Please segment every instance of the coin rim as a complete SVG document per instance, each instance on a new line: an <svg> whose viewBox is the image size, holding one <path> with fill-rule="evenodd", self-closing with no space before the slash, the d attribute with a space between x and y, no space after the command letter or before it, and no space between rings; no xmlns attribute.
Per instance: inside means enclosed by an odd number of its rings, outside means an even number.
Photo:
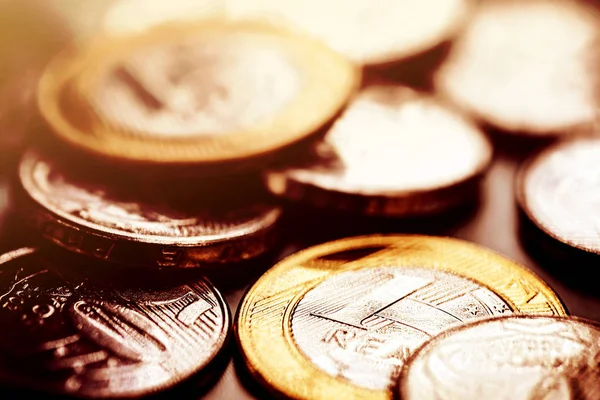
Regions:
<svg viewBox="0 0 600 400"><path fill-rule="evenodd" d="M545 296L558 313L568 315L568 311L556 292L542 279L530 269L499 253L475 243L451 237L395 234L358 236L332 241L313 246L286 257L261 276L246 292L239 305L234 323L234 332L242 361L252 377L269 391L278 395L295 398L306 397L306 390L299 382L305 381L310 375L311 386L328 387L330 392L320 394L320 398L326 399L331 397L340 398L342 391L350 396L387 399L391 395L390 391L380 391L362 388L331 376L319 369L302 353L293 340L289 316L294 312L296 303L309 291L332 275L347 271L370 268L368 267L354 266L338 269L311 279L306 279L304 284L288 284L284 291L290 291L285 309L276 316L275 323L281 331L277 333L280 337L271 337L272 352L275 348L278 359L294 365L293 371L302 370L305 376L288 378L282 377L279 370L272 370L269 366L262 368L257 354L261 351L253 343L260 334L250 326L248 317L253 303L259 296L259 291L270 287L272 292L281 271L293 271L296 260L308 261L318 255L327 254L334 251L350 250L352 246L363 246L402 242L404 240L425 240L429 243L466 247L475 253L483 251L482 264L490 264L490 256L500 262L502 266L529 277ZM424 268L445 271L472 280L491 290L518 311L518 307L511 298L472 276L467 276L445 266L432 264ZM274 293L263 298L275 297L278 292ZM452 254L445 257L453 258Z"/></svg>
<svg viewBox="0 0 600 400"><path fill-rule="evenodd" d="M477 320L470 321L466 323L452 327L438 334L422 344L414 351L411 354L403 365L394 390L394 400L409 400L411 396L407 396L406 390L406 385L411 366L421 353L431 346L435 347L438 342L458 332L465 330L493 321L511 319L540 319L560 321L571 321L586 326L596 328L600 334L600 322L587 318L567 315L567 316L524 314L512 314L512 315L489 317Z"/></svg>
<svg viewBox="0 0 600 400"><path fill-rule="evenodd" d="M275 151L292 145L314 134L338 112L358 88L362 74L360 68L314 39L296 34L268 24L255 21L228 21L220 19L211 19L199 22L163 24L149 31L118 38L101 37L84 49L69 48L57 55L47 66L39 82L37 94L38 107L45 122L53 133L70 144L99 156L106 156L136 162L148 162L179 165L237 161L267 155ZM140 45L184 38L196 35L218 35L230 32L253 32L272 38L276 49L289 57L303 77L304 86L282 110L266 118L262 118L250 128L236 132L184 139L134 138L127 129L110 127L101 122L90 132L83 132L72 125L57 100L64 92L66 86L80 73L79 69L86 66L97 72L98 64L97 56L120 49L120 53ZM315 56L328 62L315 64Z"/></svg>

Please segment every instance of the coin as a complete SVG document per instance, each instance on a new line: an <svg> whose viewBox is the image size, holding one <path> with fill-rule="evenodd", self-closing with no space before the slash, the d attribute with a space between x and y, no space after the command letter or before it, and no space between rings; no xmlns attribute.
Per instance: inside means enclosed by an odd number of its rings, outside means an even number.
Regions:
<svg viewBox="0 0 600 400"><path fill-rule="evenodd" d="M520 313L548 315L563 315L567 313L557 295L539 278L525 268L489 250L459 239L413 235L378 235L348 238L318 245L289 256L267 271L248 291L239 307L234 326L239 347L249 372L273 393L296 399L365 398L386 399L392 396L391 388L405 360L414 349L433 336L452 326L482 317Z"/></svg>
<svg viewBox="0 0 600 400"><path fill-rule="evenodd" d="M157 268L176 268L203 267L248 259L265 253L273 242L276 225L282 210L267 199L247 192L243 197L237 194L215 198L212 192L199 194L186 200L169 196L169 188L160 188L136 186L128 188L120 188L116 181L110 182L83 179L73 171L61 168L58 164L40 153L31 150L23 156L19 169L20 187L25 195L21 213L48 239L69 250L103 260L126 264Z"/></svg>
<svg viewBox="0 0 600 400"><path fill-rule="evenodd" d="M339 111L358 84L360 72L346 60L317 41L262 24L253 22L204 21L199 23L177 23L162 25L140 34L99 40L79 51L64 51L50 64L42 78L38 92L38 100L41 112L53 132L66 142L87 153L108 157L112 160L145 162L165 165L208 164L231 162L260 157L294 144L316 132Z"/></svg>
<svg viewBox="0 0 600 400"><path fill-rule="evenodd" d="M447 59L433 78L435 89L472 114L475 118L496 128L501 132L537 136L566 134L576 129L581 129L596 120L598 78L596 57L597 40L600 30L600 19L596 9L582 2L555 0L493 0L482 2L469 25L455 44Z"/></svg>
<svg viewBox="0 0 600 400"><path fill-rule="evenodd" d="M574 317L558 317L514 315L477 321L447 330L434 338L415 351L404 367L399 382L400 398L404 400L417 399L476 399L487 398L513 400L538 399L574 399L587 400L598 399L600 395L597 383L600 378L600 371L597 366L600 361L600 323Z"/></svg>
<svg viewBox="0 0 600 400"><path fill-rule="evenodd" d="M315 149L313 158L301 166L289 166L268 172L265 179L268 187L274 194L293 200L305 202L319 207L339 209L372 215L397 216L412 216L436 213L475 200L479 184L492 159L492 147L486 136L468 120L434 97L416 92L406 87L385 85L376 85L367 88L357 96Z"/></svg>
<svg viewBox="0 0 600 400"><path fill-rule="evenodd" d="M561 141L537 153L521 166L517 179L517 198L521 209L536 227L544 233L560 243L566 244L570 248L589 253L600 254L600 192L598 188L600 173L598 162L600 155L600 138L586 135Z"/></svg>
<svg viewBox="0 0 600 400"><path fill-rule="evenodd" d="M359 0L345 1L341 7L339 3L314 0L291 1L265 0L227 0L225 4L229 18L260 19L286 26L319 39L338 52L359 65L375 66L399 61L427 51L454 37L460 30L469 16L475 2L468 0L429 0L425 1L395 0Z"/></svg>
<svg viewBox="0 0 600 400"><path fill-rule="evenodd" d="M81 265L50 259L34 248L22 248L0 255L0 278L1 296L0 319L4 328L0 334L0 379L5 386L84 398L130 398L166 390L213 365L217 362L230 336L230 312L220 293L204 278L184 284L174 284L163 279L155 285L140 284L139 279L125 281L113 277L102 280L100 275Z"/></svg>

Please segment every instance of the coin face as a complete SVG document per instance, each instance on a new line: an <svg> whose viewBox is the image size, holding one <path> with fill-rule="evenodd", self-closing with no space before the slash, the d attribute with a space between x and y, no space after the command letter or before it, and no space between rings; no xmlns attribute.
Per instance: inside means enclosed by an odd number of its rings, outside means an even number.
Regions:
<svg viewBox="0 0 600 400"><path fill-rule="evenodd" d="M377 0L373 1L359 0L345 1L343 8L333 2L326 2L315 0L290 1L264 0L230 0L225 2L227 13L230 18L257 18L284 25L308 34L325 42L333 49L359 64L370 65L384 64L404 59L431 49L454 36L469 15L474 3L468 0L428 0L416 2L407 0Z"/></svg>
<svg viewBox="0 0 600 400"><path fill-rule="evenodd" d="M30 248L23 248L0 256L1 271L0 276L0 318L4 328L1 333L0 350L3 355L0 365L0 378L6 384L59 394L88 398L123 398L145 395L169 388L207 367L218 355L229 338L230 316L228 308L222 297L209 281L202 279L182 285L162 282L162 286L144 285L118 280L108 283L95 274L85 270L85 265L63 265Z"/></svg>
<svg viewBox="0 0 600 400"><path fill-rule="evenodd" d="M504 131L522 134L539 135L563 134L580 125L587 125L595 119L597 105L598 75L596 69L595 51L600 25L600 20L595 9L581 2L554 0L491 0L482 3L469 25L434 78L436 89L480 119Z"/></svg>
<svg viewBox="0 0 600 400"><path fill-rule="evenodd" d="M198 24L175 23L162 26L134 35L107 39L76 52L66 52L56 58L46 71L41 83L38 98L43 115L55 133L72 144L96 153L125 160L165 163L211 163L259 156L292 144L315 132L338 112L358 84L359 73L349 62L316 41L259 23L206 21Z"/></svg>
<svg viewBox="0 0 600 400"><path fill-rule="evenodd" d="M518 181L518 197L521 207L532 221L547 234L560 241L580 249L595 253L600 253L600 193L599 189L600 179L600 168L598 161L600 154L600 138L582 136L577 138L560 142L534 156L521 169Z"/></svg>
<svg viewBox="0 0 600 400"><path fill-rule="evenodd" d="M469 399L492 398L500 400L549 399L563 400L578 399L585 400L598 398L599 394L597 382L600 378L600 370L596 367L600 361L600 324L577 318L514 315L474 322L444 332L419 348L407 363L402 373L399 385L400 396L403 400L452 398Z"/></svg>
<svg viewBox="0 0 600 400"><path fill-rule="evenodd" d="M327 399L332 398L391 398L391 389L406 358L425 341L451 327L479 318L517 313L536 313L548 315L566 315L561 302L548 286L528 270L490 251L457 239L408 235L385 235L350 238L318 245L290 256L279 263L259 279L245 296L239 309L235 327L240 348L248 368L257 380L266 384L271 391L293 398Z"/></svg>
<svg viewBox="0 0 600 400"><path fill-rule="evenodd" d="M405 87L380 85L369 87L358 95L317 146L313 159L301 166L271 171L266 175L267 185L274 194L303 201L312 202L322 201L328 207L337 208L344 204L344 198L359 197L362 201L349 207L362 208L355 210L369 214L402 215L422 214L440 210L465 199L461 198L461 184L483 173L492 160L492 148L486 136L466 119L434 98L414 91ZM454 188L458 195L450 195L447 190ZM436 195L442 188L447 191Z"/></svg>
<svg viewBox="0 0 600 400"><path fill-rule="evenodd" d="M137 188L128 191L119 189L118 185L80 179L38 153L28 152L23 157L20 167L20 181L27 194L43 212L39 213L38 224L47 237L65 247L85 254L115 261L119 260L120 246L125 254L127 244L133 242L147 245L151 253L155 253L154 265L191 266L208 262L227 262L253 257L267 250L270 235L281 213L281 209L265 200L253 202L253 194L248 194L244 199L244 203L222 199L221 204L208 203L199 199L187 202L171 200L162 190L156 191ZM107 239L103 252L94 251L94 238L99 236ZM72 236L74 230L81 232L79 240ZM92 243L87 243L86 233Z"/></svg>

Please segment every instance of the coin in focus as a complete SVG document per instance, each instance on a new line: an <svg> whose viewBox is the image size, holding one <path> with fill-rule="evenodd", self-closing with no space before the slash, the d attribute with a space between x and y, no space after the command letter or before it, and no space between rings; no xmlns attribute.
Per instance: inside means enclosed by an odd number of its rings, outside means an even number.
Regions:
<svg viewBox="0 0 600 400"><path fill-rule="evenodd" d="M100 279L99 275L85 270L85 266L48 258L41 252L32 248L23 248L0 255L1 272L0 277L1 297L0 318L3 328L0 334L1 339L0 381L10 388L87 398L126 398L150 394L172 388L196 373L214 373L210 369L217 364L222 365L223 350L230 337L230 310L221 295L209 281L201 279L183 284L173 284L164 280L154 285L140 283L139 276L131 282L120 279Z"/></svg>
<svg viewBox="0 0 600 400"><path fill-rule="evenodd" d="M90 154L105 156L114 161L157 163L161 165L210 165L259 159L308 138L336 115L359 83L360 72L346 60L317 41L264 24L252 22L203 21L198 23L174 23L159 26L139 34L100 39L79 51L64 51L50 64L41 80L38 99L42 114L54 133L71 145Z"/></svg>
<svg viewBox="0 0 600 400"><path fill-rule="evenodd" d="M340 3L315 0L290 1L266 0L230 0L225 2L228 18L261 19L286 26L321 40L333 49L359 65L373 66L393 63L425 52L453 38L460 30L470 15L475 3L469 0L353 0Z"/></svg>
<svg viewBox="0 0 600 400"><path fill-rule="evenodd" d="M516 313L551 315L566 315L566 311L554 291L529 270L489 250L458 239L412 235L377 235L349 238L317 245L289 256L267 271L250 289L242 301L234 326L239 347L248 370L258 381L268 385L267 390L290 398L318 399L359 398L388 399L392 394L391 389L404 362L413 350L432 337L453 326L478 318Z"/></svg>
<svg viewBox="0 0 600 400"><path fill-rule="evenodd" d="M597 40L600 36L600 19L597 9L582 2L563 0L492 0L483 2L470 23L454 46L448 58L434 76L436 89L478 119L505 133L535 136L560 135L587 126L594 121L598 104Z"/></svg>
<svg viewBox="0 0 600 400"><path fill-rule="evenodd" d="M376 85L361 91L314 150L314 157L304 165L286 167L268 172L265 179L269 189L276 195L320 207L344 210L367 215L404 217L438 213L476 200L481 180L492 159L492 147L485 134L468 120L434 97L416 92L406 87L382 85Z"/></svg>
<svg viewBox="0 0 600 400"><path fill-rule="evenodd" d="M465 399L527 400L531 399L582 400L598 399L600 395L598 384L600 377L600 323L573 317L556 317L515 315L506 317L492 318L463 325L444 332L434 338L415 351L405 365L400 378L398 390L402 400Z"/></svg>
<svg viewBox="0 0 600 400"><path fill-rule="evenodd" d="M87 179L60 165L55 160L30 150L22 158L19 170L20 187L23 199L20 212L49 240L69 250L103 260L124 264L156 268L173 268L206 267L253 258L266 252L274 241L274 232L282 210L268 198L251 192L239 193L244 187L237 187L228 196L225 191L216 195L211 191L192 191L190 184L181 197L171 196L170 188L156 188L149 185L125 187L114 182Z"/></svg>
<svg viewBox="0 0 600 400"><path fill-rule="evenodd" d="M577 253L600 254L600 166L597 162L600 158L600 138L587 135L583 135L558 142L537 153L521 166L517 179L517 196L520 207L526 217L542 233Z"/></svg>

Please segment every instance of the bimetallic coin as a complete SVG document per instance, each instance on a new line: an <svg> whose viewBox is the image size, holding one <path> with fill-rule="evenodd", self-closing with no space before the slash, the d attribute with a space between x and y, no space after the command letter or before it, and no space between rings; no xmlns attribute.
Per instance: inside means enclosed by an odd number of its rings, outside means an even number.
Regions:
<svg viewBox="0 0 600 400"><path fill-rule="evenodd" d="M321 207L340 209L372 215L407 216L430 214L475 200L480 180L492 160L492 146L484 134L469 121L436 99L405 87L377 85L366 89L357 96L315 149L314 157L303 165L270 171L266 175L267 186L274 194Z"/></svg>
<svg viewBox="0 0 600 400"><path fill-rule="evenodd" d="M600 19L597 9L584 3L565 0L491 0L483 2L470 23L435 76L435 87L441 93L482 121L507 133L534 135L555 135L564 134L588 125L596 119L598 80L596 47L600 31Z"/></svg>
<svg viewBox="0 0 600 400"><path fill-rule="evenodd" d="M515 400L546 399L561 400L591 400L600 398L598 384L600 377L600 323L573 317L523 316L525 315L494 318L475 322L451 329L437 336L418 349L406 363L401 375L398 389L401 400L476 399Z"/></svg>
<svg viewBox="0 0 600 400"><path fill-rule="evenodd" d="M218 204L201 198L191 200L173 199L163 190L156 192L154 188L137 187L129 191L119 190L116 184L112 185L83 180L37 153L29 152L22 157L19 173L21 185L31 204L31 208L23 207L25 212L45 237L70 250L104 260L149 267L166 268L201 267L216 263L234 262L258 256L268 250L274 239L273 234L282 210L267 199L259 199L251 193L236 199L219 198Z"/></svg>
<svg viewBox="0 0 600 400"><path fill-rule="evenodd" d="M591 136L580 136L569 140L563 140L532 157L521 167L517 180L517 196L521 209L532 222L547 235L573 248L600 255L600 166L597 162L600 158L600 138Z"/></svg>
<svg viewBox="0 0 600 400"><path fill-rule="evenodd" d="M23 248L0 255L0 318L3 328L0 334L0 379L5 386L86 398L130 398L165 390L214 365L228 340L230 328L230 312L223 298L209 281L202 279L182 285L163 282L154 286L116 280L110 283L100 279L100 275L85 270L85 265L63 265L32 248Z"/></svg>
<svg viewBox="0 0 600 400"><path fill-rule="evenodd" d="M41 81L38 99L42 114L54 132L70 144L93 153L125 161L137 161L170 164L209 164L217 162L232 162L265 155L298 142L314 133L336 115L358 84L360 73L354 66L319 42L266 25L250 22L205 21L200 23L176 23L163 25L136 35L104 39L78 51L63 52L51 63Z"/></svg>
<svg viewBox="0 0 600 400"><path fill-rule="evenodd" d="M406 358L424 342L450 327L479 318L519 313L553 315L565 315L566 311L556 294L542 281L527 269L488 250L458 239L412 235L384 235L348 238L316 246L289 256L264 274L251 288L242 301L235 322L236 336L245 362L252 375L274 392L295 399L367 398L386 399L392 396L391 389Z"/></svg>
<svg viewBox="0 0 600 400"><path fill-rule="evenodd" d="M340 3L315 0L288 1L268 0L225 0L228 18L259 19L286 26L319 39L338 52L358 64L365 65L379 65L399 61L424 52L454 37L468 18L475 2L470 0L355 0L345 1L341 7Z"/></svg>

